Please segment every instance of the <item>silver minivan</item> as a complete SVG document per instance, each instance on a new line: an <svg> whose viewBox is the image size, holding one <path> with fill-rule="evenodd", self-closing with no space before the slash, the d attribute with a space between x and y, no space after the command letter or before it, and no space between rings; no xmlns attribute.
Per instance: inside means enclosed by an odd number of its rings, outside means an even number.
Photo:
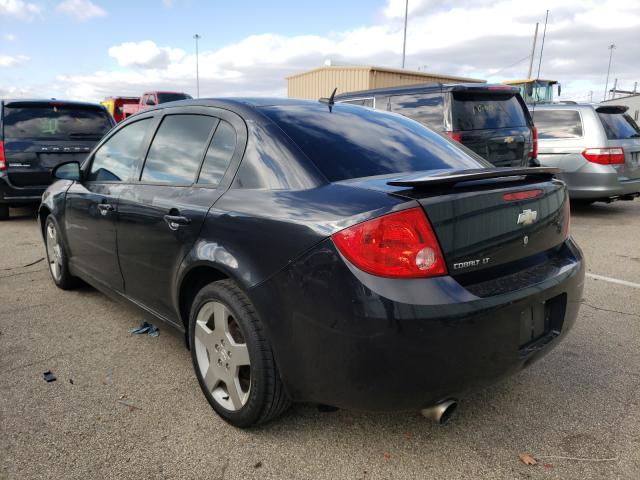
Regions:
<svg viewBox="0 0 640 480"><path fill-rule="evenodd" d="M530 107L538 135L538 160L541 165L559 167L563 173L558 176L566 182L572 199L590 202L596 201L629 200L640 195L640 128L627 112L628 106L581 104L571 102L561 103L538 105Z"/></svg>

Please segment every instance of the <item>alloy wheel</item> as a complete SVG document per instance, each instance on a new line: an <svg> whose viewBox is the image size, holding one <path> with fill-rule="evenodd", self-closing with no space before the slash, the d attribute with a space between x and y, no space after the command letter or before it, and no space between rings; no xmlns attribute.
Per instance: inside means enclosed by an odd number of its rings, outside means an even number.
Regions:
<svg viewBox="0 0 640 480"><path fill-rule="evenodd" d="M60 281L62 274L62 260L63 262L61 247L59 242L56 228L53 222L49 222L46 227L46 244L48 260L52 276L56 281Z"/></svg>
<svg viewBox="0 0 640 480"><path fill-rule="evenodd" d="M223 303L216 301L211 301L204 304L198 312L195 324L195 347L198 366L206 387L216 402L224 408L231 411L238 411L245 405L249 397L251 382L250 360L247 345L243 334L237 322L229 310Z"/></svg>

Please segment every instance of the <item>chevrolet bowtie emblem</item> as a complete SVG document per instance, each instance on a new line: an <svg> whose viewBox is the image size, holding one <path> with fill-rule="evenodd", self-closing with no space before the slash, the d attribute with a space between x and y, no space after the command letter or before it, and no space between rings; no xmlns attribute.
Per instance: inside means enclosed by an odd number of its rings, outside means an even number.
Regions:
<svg viewBox="0 0 640 480"><path fill-rule="evenodd" d="M537 219L537 211L529 209L527 209L518 215L517 224L520 225L529 225L534 223Z"/></svg>
<svg viewBox="0 0 640 480"><path fill-rule="evenodd" d="M507 136L509 137L505 137L503 141L505 142L503 143L512 143L514 142L514 138L511 136Z"/></svg>

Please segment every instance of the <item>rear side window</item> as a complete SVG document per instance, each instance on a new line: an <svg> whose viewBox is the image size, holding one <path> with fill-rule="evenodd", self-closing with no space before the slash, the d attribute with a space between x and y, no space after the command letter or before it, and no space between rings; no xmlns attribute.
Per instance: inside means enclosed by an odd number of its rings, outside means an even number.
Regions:
<svg viewBox="0 0 640 480"><path fill-rule="evenodd" d="M404 115L421 123L442 131L444 125L443 100L442 96L439 92L438 94L421 94L397 95L390 98L391 111Z"/></svg>
<svg viewBox="0 0 640 480"><path fill-rule="evenodd" d="M640 128L630 115L618 113L606 113L598 112L599 117L605 130L608 139L612 140L623 139L636 138L640 137Z"/></svg>
<svg viewBox="0 0 640 480"><path fill-rule="evenodd" d="M490 129L528 127L527 120L523 106L515 95L495 94L463 92L453 92L452 109L453 129L457 131L464 131Z"/></svg>
<svg viewBox="0 0 640 480"><path fill-rule="evenodd" d="M578 111L574 110L538 110L533 112L533 120L538 132L539 139L565 139L578 138L583 136L583 131L581 119Z"/></svg>
<svg viewBox="0 0 640 480"><path fill-rule="evenodd" d="M196 176L204 155L211 132L219 120L209 116L185 114L187 115L171 115L165 116L151 144L143 170L141 180L153 182L181 184L191 184L195 182Z"/></svg>
<svg viewBox="0 0 640 480"><path fill-rule="evenodd" d="M403 117L369 109L365 109L343 104L335 104L331 114L325 105L319 105L263 107L262 111L278 125L293 140L329 181L334 181L378 175L427 170L461 168L480 168L490 165L477 157L471 157L453 143L416 122Z"/></svg>
<svg viewBox="0 0 640 480"><path fill-rule="evenodd" d="M86 108L63 105L42 104L41 106L22 106L16 107L4 106L4 137L14 139L47 140L98 140L108 132L112 125L108 114L105 110L96 108Z"/></svg>
<svg viewBox="0 0 640 480"><path fill-rule="evenodd" d="M94 156L88 176L88 180L95 181L125 182L130 181L142 158L142 146L148 130L151 119L147 118L128 125L117 132L98 149Z"/></svg>
<svg viewBox="0 0 640 480"><path fill-rule="evenodd" d="M221 120L216 130L208 149L197 183L217 186L220 182L229 165L236 147L236 134L235 130L228 122Z"/></svg>

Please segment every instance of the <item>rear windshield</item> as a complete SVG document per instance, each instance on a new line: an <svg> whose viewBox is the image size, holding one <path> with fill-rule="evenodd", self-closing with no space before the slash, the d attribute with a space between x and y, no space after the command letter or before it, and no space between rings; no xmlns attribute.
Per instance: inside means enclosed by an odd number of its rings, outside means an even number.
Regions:
<svg viewBox="0 0 640 480"><path fill-rule="evenodd" d="M489 129L527 127L528 125L523 106L515 95L495 94L463 92L453 92L452 111L453 129L457 131L464 131Z"/></svg>
<svg viewBox="0 0 640 480"><path fill-rule="evenodd" d="M627 114L615 113L608 113L598 112L598 115L606 132L607 138L612 140L621 139L637 138L640 137L640 129L639 127L632 117Z"/></svg>
<svg viewBox="0 0 640 480"><path fill-rule="evenodd" d="M190 95L182 93L159 93L157 94L159 103L163 103L182 100L193 98Z"/></svg>
<svg viewBox="0 0 640 480"><path fill-rule="evenodd" d="M440 169L482 168L489 165L478 157L472 157L453 143L418 123L402 116L343 104L336 104L331 114L326 105L319 105L263 107L262 111L276 123L301 149L330 182L369 176L406 172Z"/></svg>
<svg viewBox="0 0 640 480"><path fill-rule="evenodd" d="M575 110L538 110L533 112L533 116L534 124L537 128L538 136L541 139L563 139L578 138L583 136L583 132L581 118L579 112Z"/></svg>
<svg viewBox="0 0 640 480"><path fill-rule="evenodd" d="M39 140L99 140L112 126L108 113L104 110L96 108L85 108L63 105L54 105L46 104L41 106L22 106L16 107L4 106L4 138Z"/></svg>

